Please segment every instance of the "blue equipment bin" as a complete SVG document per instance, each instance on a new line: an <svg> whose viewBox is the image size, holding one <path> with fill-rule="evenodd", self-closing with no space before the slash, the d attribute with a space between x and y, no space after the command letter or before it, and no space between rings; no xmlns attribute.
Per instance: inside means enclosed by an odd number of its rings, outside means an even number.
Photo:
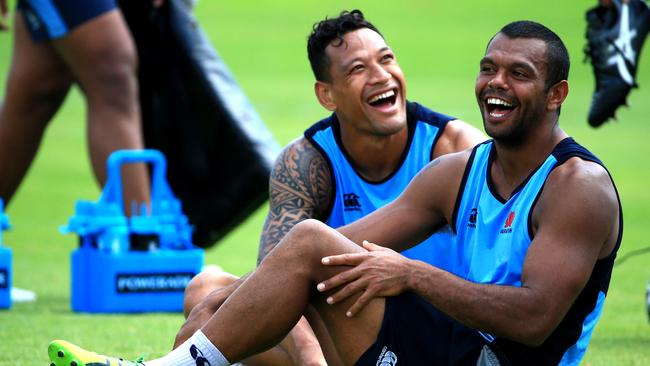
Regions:
<svg viewBox="0 0 650 366"><path fill-rule="evenodd" d="M11 307L12 268L12 253L11 249L2 246L2 231L3 231L9 228L9 224L8 219L4 212L3 200L0 198L0 309L6 309Z"/></svg>
<svg viewBox="0 0 650 366"><path fill-rule="evenodd" d="M71 258L71 302L73 311L95 313L154 312L171 312L182 311L184 289L194 275L199 274L204 262L204 252L191 243L191 227L187 218L182 212L180 203L174 196L166 180L166 162L163 155L155 150L122 150L112 153L108 160L108 178L99 202L77 201L75 215L70 218L68 226L63 228L62 232L73 232L79 235L80 247L73 251ZM153 167L150 206L141 205L140 210L134 209L130 218L124 214L120 168L124 163L150 163Z"/></svg>

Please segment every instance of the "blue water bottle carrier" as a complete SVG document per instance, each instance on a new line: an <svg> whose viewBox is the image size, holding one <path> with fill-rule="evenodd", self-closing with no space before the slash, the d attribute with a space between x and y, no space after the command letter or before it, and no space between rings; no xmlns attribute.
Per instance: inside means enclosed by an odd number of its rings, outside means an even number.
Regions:
<svg viewBox="0 0 650 366"><path fill-rule="evenodd" d="M76 203L75 214L61 231L77 233L81 245L71 255L71 299L73 311L96 313L147 312L173 312L182 310L184 288L193 276L201 270L204 260L203 250L196 247L191 243L192 230L187 218L182 211L180 201L175 198L166 180L166 160L160 152L155 150L119 150L109 156L107 181L98 202L80 201ZM149 163L152 167L150 204L134 204L131 217L125 216L120 168L128 163Z"/></svg>
<svg viewBox="0 0 650 366"><path fill-rule="evenodd" d="M0 309L6 309L11 307L12 268L12 253L11 249L2 246L2 231L9 229L9 223L8 218L4 213L4 206L3 201L0 197Z"/></svg>

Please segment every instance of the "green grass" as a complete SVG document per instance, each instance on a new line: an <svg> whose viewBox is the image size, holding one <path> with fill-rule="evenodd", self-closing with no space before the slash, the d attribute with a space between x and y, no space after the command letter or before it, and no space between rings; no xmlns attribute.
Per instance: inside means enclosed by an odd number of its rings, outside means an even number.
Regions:
<svg viewBox="0 0 650 366"><path fill-rule="evenodd" d="M473 84L486 41L506 22L518 19L530 19L543 22L559 33L568 46L573 62L570 78L571 93L563 108L561 123L566 130L605 161L615 178L622 197L625 214L625 234L621 254L650 245L650 227L647 223L647 214L650 210L650 160L650 122L650 51L646 49L642 58L638 79L641 89L633 91L629 99L630 108L619 111L619 123L611 123L598 130L588 128L585 119L593 86L591 70L582 60L585 9L593 5L595 0L566 1L562 0L534 1L509 0L485 1L414 1L389 2L331 1L221 1L201 0L195 11L200 23L280 143L285 144L326 113L313 98L313 81L306 58L305 40L313 22L346 8L359 7L381 29L396 52L407 78L409 98L479 126L480 119L473 95ZM60 235L56 229L72 215L75 199L97 199L99 192L91 175L85 142L85 104L77 91L70 95L48 130L39 154L8 210L13 229L2 237L14 254L14 277L16 286L35 290L40 298L34 304L14 304L10 311L0 311L0 365L47 365L46 346L51 339L63 338L103 352L135 357L143 353L158 357L170 348L176 331L182 322L181 314L115 315L83 315L71 313L69 299L69 254L76 246L76 237ZM643 290L650 275L649 255L632 258L615 269L605 310L584 361L585 365L650 365L650 327L644 312ZM253 268L265 207L259 211L207 253L207 260L237 274L242 274ZM11 53L11 36L0 34L0 84L4 84Z"/></svg>

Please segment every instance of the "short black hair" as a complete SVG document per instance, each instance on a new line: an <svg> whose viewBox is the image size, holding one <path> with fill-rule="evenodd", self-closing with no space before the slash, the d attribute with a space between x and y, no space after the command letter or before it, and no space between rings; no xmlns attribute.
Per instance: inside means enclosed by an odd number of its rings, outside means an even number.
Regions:
<svg viewBox="0 0 650 366"><path fill-rule="evenodd" d="M520 38L528 38L539 39L545 42L546 46L546 50L547 76L545 82L545 89L547 90L560 81L568 79L570 64L569 54L564 44L558 35L545 26L539 23L531 21L515 21L504 26L499 33L503 34L511 39Z"/></svg>
<svg viewBox="0 0 650 366"><path fill-rule="evenodd" d="M330 81L330 76L328 70L330 65L330 61L325 52L326 47L333 41L338 42L333 46L340 46L343 42L343 36L349 32L364 28L370 29L376 32L383 37L376 27L364 18L363 14L360 10L356 9L351 11L344 11L336 18L325 19L315 24L311 33L308 38L307 46L308 56L312 70L316 79L320 81Z"/></svg>

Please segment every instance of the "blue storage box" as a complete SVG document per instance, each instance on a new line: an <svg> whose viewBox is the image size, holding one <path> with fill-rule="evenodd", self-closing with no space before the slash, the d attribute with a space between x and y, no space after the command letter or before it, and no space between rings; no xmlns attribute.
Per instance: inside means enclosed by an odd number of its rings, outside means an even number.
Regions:
<svg viewBox="0 0 650 366"><path fill-rule="evenodd" d="M108 175L106 184L98 202L77 201L75 215L71 217L67 226L63 228L63 232L73 232L79 235L80 247L73 251L71 259L71 301L73 311L94 313L133 312L169 312L182 311L184 289L193 276L199 273L203 266L205 252L191 244L191 228L187 218L182 212L180 203L173 195L166 181L166 162L162 154L155 150L123 150L112 153L108 161ZM124 215L120 168L124 163L149 162L153 167L151 194L151 205L142 206L129 218Z"/></svg>
<svg viewBox="0 0 650 366"><path fill-rule="evenodd" d="M5 309L11 307L12 268L12 251L8 248L2 247L2 231L3 231L9 228L9 224L8 219L4 212L3 200L0 198L0 309Z"/></svg>

